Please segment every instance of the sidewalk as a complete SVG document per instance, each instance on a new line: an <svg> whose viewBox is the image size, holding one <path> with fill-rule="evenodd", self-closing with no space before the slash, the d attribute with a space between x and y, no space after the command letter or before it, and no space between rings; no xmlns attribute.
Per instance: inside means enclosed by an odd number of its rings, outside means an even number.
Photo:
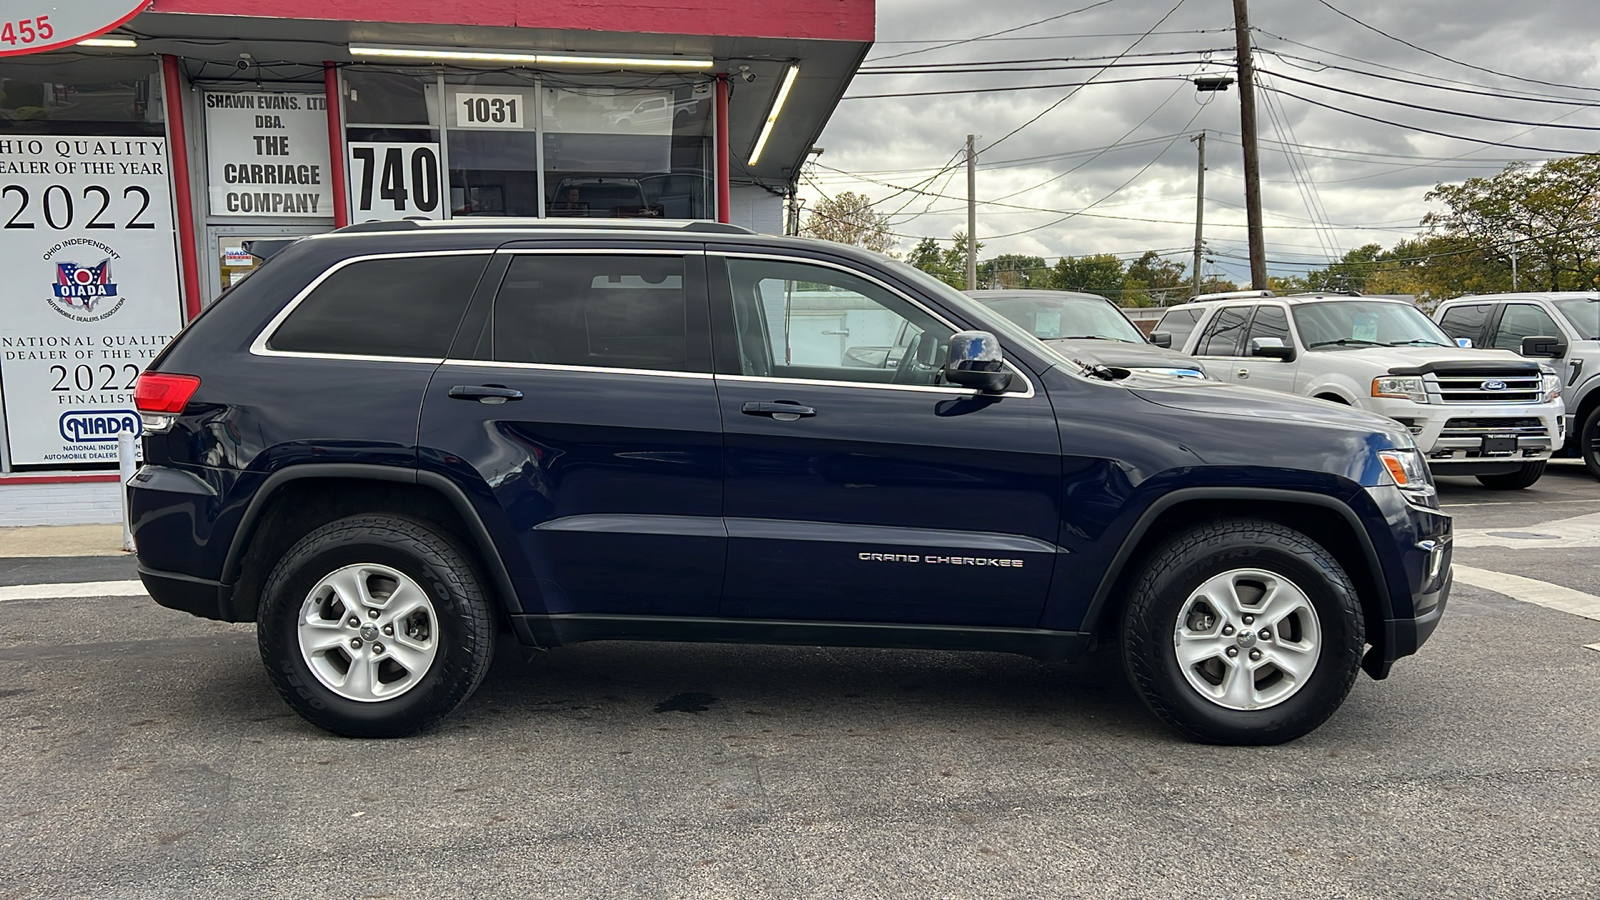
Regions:
<svg viewBox="0 0 1600 900"><path fill-rule="evenodd" d="M65 525L54 526L0 527L0 558L74 557L97 556L127 556L122 549L122 529L120 525Z"/></svg>

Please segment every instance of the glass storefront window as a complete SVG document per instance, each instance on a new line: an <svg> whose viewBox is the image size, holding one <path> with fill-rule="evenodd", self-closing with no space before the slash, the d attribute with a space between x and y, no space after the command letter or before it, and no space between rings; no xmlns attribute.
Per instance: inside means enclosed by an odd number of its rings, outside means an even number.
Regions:
<svg viewBox="0 0 1600 900"><path fill-rule="evenodd" d="M74 134L114 134L134 136L160 136L164 134L160 70L152 59L95 59L69 61L19 61L0 64L0 133L69 135Z"/></svg>

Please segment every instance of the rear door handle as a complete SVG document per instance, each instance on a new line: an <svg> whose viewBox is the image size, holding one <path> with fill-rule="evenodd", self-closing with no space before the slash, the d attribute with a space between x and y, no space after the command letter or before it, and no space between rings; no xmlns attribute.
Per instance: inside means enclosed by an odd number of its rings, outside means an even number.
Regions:
<svg viewBox="0 0 1600 900"><path fill-rule="evenodd" d="M476 400L481 403L494 405L523 399L524 395L522 391L498 385L455 385L448 390L448 397L455 399Z"/></svg>
<svg viewBox="0 0 1600 900"><path fill-rule="evenodd" d="M816 415L815 408L785 401L768 402L764 401L751 401L743 404L741 410L745 415L766 416L778 421L794 421L804 417L811 417Z"/></svg>

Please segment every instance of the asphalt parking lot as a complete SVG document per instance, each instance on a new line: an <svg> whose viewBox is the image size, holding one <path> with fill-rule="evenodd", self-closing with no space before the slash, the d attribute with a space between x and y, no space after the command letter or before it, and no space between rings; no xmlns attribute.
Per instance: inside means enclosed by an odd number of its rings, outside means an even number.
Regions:
<svg viewBox="0 0 1600 900"><path fill-rule="evenodd" d="M1600 594L1600 482L1564 463L1526 492L1488 492L1469 479L1447 479L1440 494L1457 519L1459 579L1443 624L1419 656L1401 661L1385 683L1361 678L1341 712L1311 736L1279 748L1217 748L1184 743L1146 714L1109 658L1062 666L987 654L647 644L588 644L522 660L503 652L483 688L437 732L397 742L335 739L306 725L280 702L260 668L253 627L203 622L132 596L0 600L0 898L285 897L1594 897L1600 894L1600 649L1600 621L1554 608ZM132 579L131 559L0 559L0 586Z"/></svg>

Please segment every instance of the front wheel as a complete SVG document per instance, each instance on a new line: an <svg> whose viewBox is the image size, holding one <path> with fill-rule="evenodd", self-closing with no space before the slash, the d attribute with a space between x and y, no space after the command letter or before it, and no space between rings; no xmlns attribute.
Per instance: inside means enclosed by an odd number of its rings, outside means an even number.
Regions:
<svg viewBox="0 0 1600 900"><path fill-rule="evenodd" d="M1523 464L1519 470L1509 473L1475 476L1487 488L1498 490L1515 490L1527 488L1539 480L1546 468L1547 462L1542 460L1537 462Z"/></svg>
<svg viewBox="0 0 1600 900"><path fill-rule="evenodd" d="M1588 413L1580 424L1578 431L1579 448L1588 471L1596 478L1600 478L1600 405L1595 405Z"/></svg>
<svg viewBox="0 0 1600 900"><path fill-rule="evenodd" d="M1124 665L1134 687L1156 716L1196 740L1219 744L1263 745L1287 742L1314 730L1338 709L1356 679L1364 641L1364 625L1356 592L1340 564L1322 547L1300 532L1269 521L1227 518L1196 526L1172 538L1149 558L1135 582L1122 622Z"/></svg>
<svg viewBox="0 0 1600 900"><path fill-rule="evenodd" d="M398 516L362 515L339 520L314 530L295 544L273 569L263 588L257 641L270 678L287 703L311 723L337 734L359 737L397 737L426 729L450 713L474 691L488 669L495 635L483 582L462 548L424 522Z"/></svg>

